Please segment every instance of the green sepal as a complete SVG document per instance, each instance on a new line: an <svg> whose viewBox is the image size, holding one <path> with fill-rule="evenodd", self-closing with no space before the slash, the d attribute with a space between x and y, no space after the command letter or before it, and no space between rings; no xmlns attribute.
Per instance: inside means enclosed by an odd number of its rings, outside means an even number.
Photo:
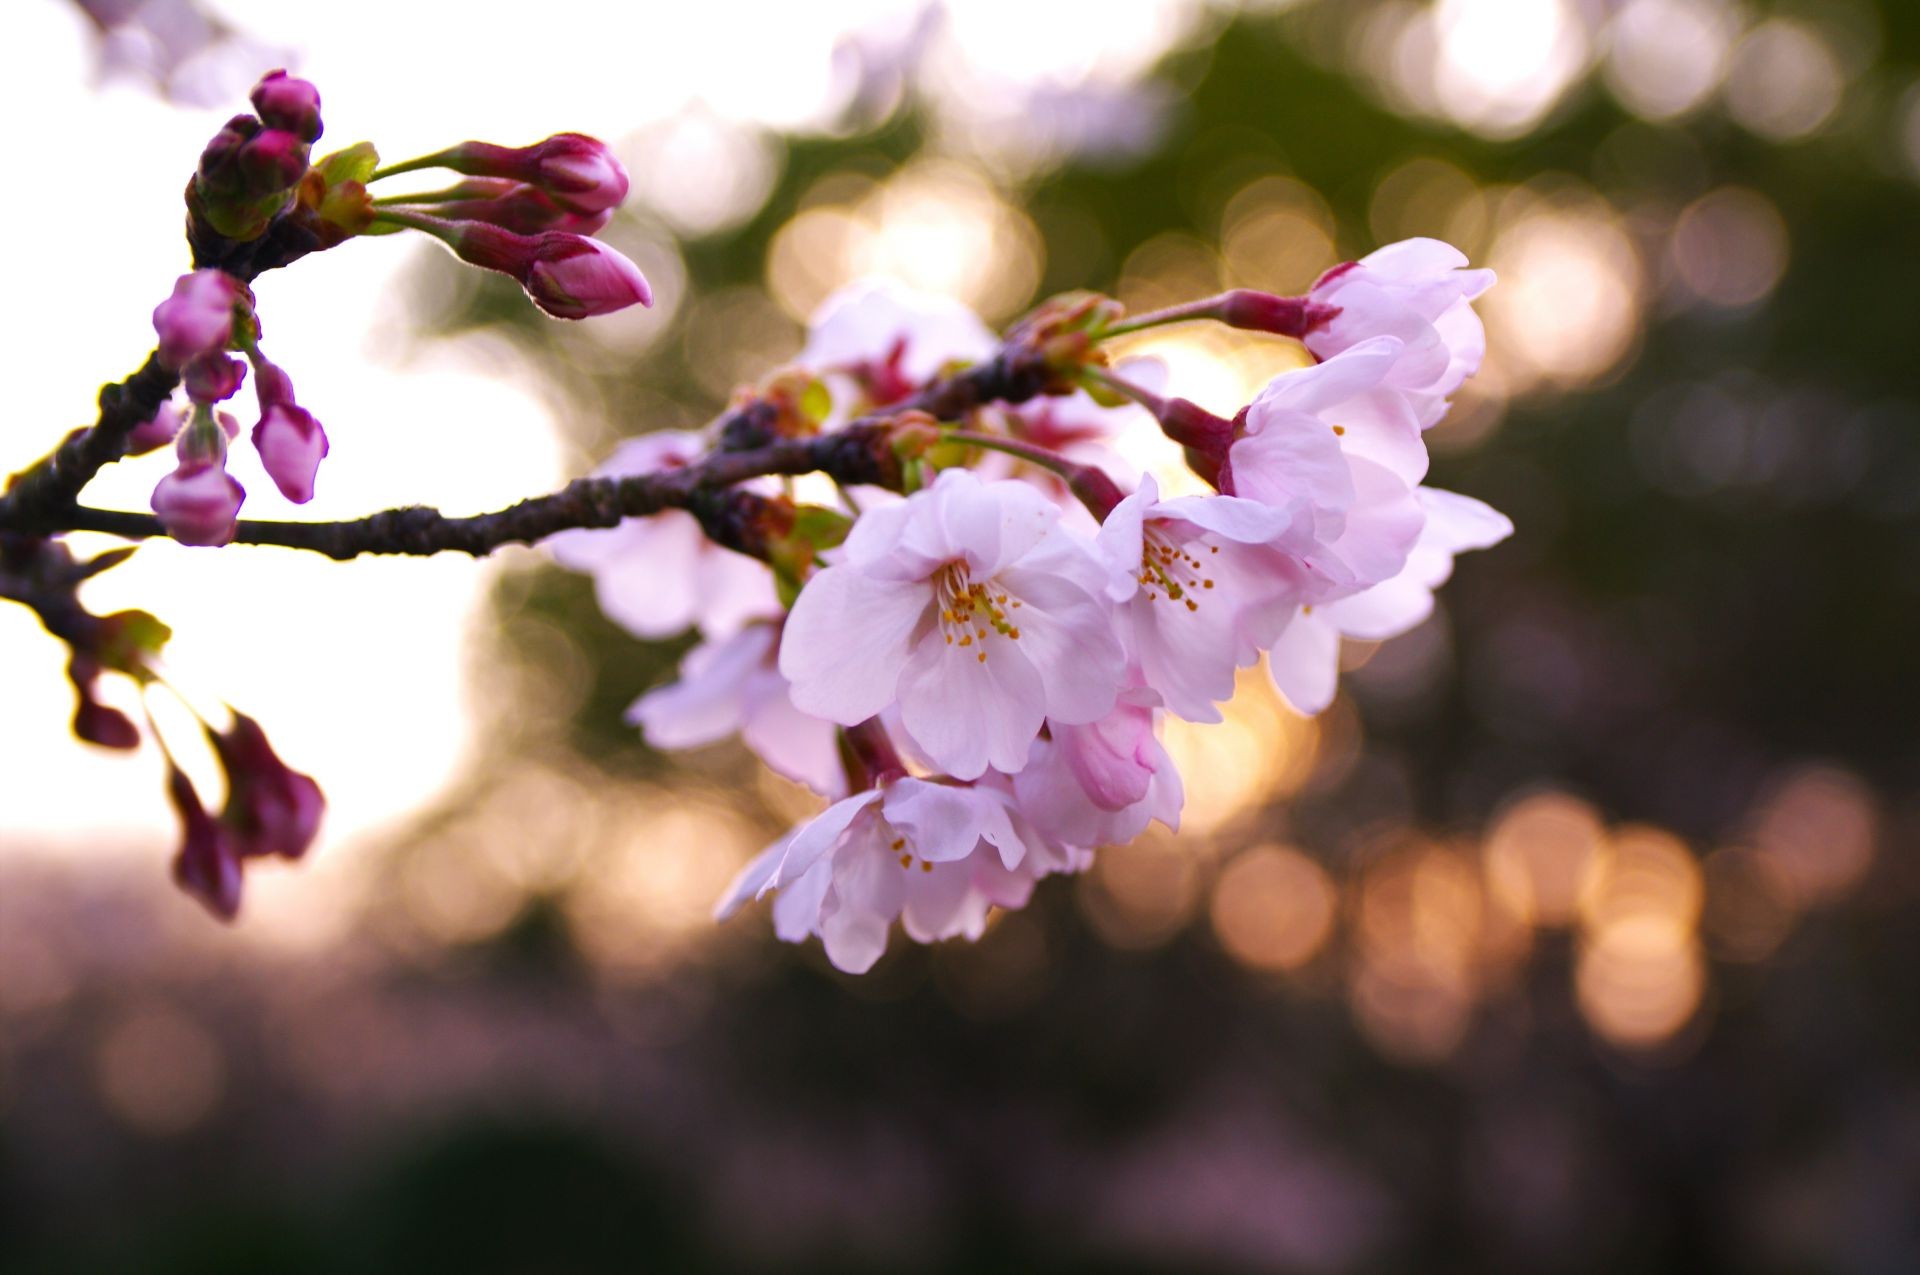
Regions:
<svg viewBox="0 0 1920 1275"><path fill-rule="evenodd" d="M798 401L798 410L804 419L817 429L831 414L833 406L831 391L823 381L815 379L808 382Z"/></svg>
<svg viewBox="0 0 1920 1275"><path fill-rule="evenodd" d="M159 655L173 634L171 628L147 611L129 610L102 617L102 638L93 653L104 667L126 674L143 684L153 681L156 676L149 667L148 660Z"/></svg>
<svg viewBox="0 0 1920 1275"><path fill-rule="evenodd" d="M367 183L379 166L379 155L372 143L363 141L314 161L312 168L320 174L329 186L348 182Z"/></svg>

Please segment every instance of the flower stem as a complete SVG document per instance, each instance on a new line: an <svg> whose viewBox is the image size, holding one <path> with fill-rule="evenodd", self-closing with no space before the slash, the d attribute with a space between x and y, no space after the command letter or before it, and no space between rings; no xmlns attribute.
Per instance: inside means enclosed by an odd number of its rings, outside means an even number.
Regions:
<svg viewBox="0 0 1920 1275"><path fill-rule="evenodd" d="M1097 467L1076 462L1058 452L1033 443L998 435L969 430L948 428L941 431L942 440L964 443L1014 456L1046 469L1065 480L1069 489L1098 519L1103 520L1125 495L1111 477Z"/></svg>

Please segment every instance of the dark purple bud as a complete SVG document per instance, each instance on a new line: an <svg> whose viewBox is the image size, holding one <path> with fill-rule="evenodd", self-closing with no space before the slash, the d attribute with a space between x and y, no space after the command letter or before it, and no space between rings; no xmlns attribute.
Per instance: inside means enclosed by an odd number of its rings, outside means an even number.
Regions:
<svg viewBox="0 0 1920 1275"><path fill-rule="evenodd" d="M301 859L314 841L326 805L319 785L309 776L291 769L276 755L259 723L244 714L235 713L233 727L226 733L207 731L228 778L229 796L221 823L233 836L238 855L245 857L276 855L290 859Z"/></svg>
<svg viewBox="0 0 1920 1275"><path fill-rule="evenodd" d="M241 899L242 873L240 857L228 832L209 816L189 778L169 761L168 794L182 825L182 843L171 868L176 885L197 899L220 919L230 921L237 915Z"/></svg>
<svg viewBox="0 0 1920 1275"><path fill-rule="evenodd" d="M81 740L103 747L125 751L136 749L140 743L140 734L132 720L119 710L94 700L83 699L77 708L72 727L74 734Z"/></svg>
<svg viewBox="0 0 1920 1275"><path fill-rule="evenodd" d="M242 148L263 130L259 120L249 115L240 115L231 118L203 149L195 181L204 197L229 196L240 193L244 184L239 171L239 155Z"/></svg>
<svg viewBox="0 0 1920 1275"><path fill-rule="evenodd" d="M310 143L321 137L323 127L320 112L320 95L312 83L289 75L284 69L272 71L262 78L252 91L251 100L261 119L271 128L287 131Z"/></svg>
<svg viewBox="0 0 1920 1275"><path fill-rule="evenodd" d="M237 154L236 165L244 193L251 196L268 196L293 189L304 175L309 165L310 148L297 134L280 129L267 129L244 144Z"/></svg>

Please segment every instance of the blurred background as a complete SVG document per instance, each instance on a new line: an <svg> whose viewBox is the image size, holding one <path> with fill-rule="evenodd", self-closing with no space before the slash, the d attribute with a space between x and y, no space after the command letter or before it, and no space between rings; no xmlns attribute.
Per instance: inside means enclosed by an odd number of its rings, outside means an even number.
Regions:
<svg viewBox="0 0 1920 1275"><path fill-rule="evenodd" d="M1434 479L1511 513L1514 539L1463 561L1432 622L1384 647L1349 643L1342 699L1319 720L1291 715L1253 670L1222 725L1171 730L1190 793L1184 831L1112 850L970 944L896 948L862 980L709 907L735 869L812 803L732 745L669 759L646 750L621 714L685 646L640 644L599 617L588 584L521 550L489 560L336 564L272 550L195 551L158 543L89 588L96 610L145 605L177 627L170 667L188 694L252 711L335 799L324 844L298 869L251 872L242 921L222 928L166 883L173 836L154 752L102 758L69 739L60 649L17 607L0 625L0 1270L884 1270L1909 1272L1920 1268L1920 746L1920 387L1908 335L1920 271L1920 8L1901 0L1452 0L754 5L556 10L534 23L351 0L299 12L261 0L13 0L0 57L15 331L0 469L37 457L151 346L147 314L186 262L176 195L202 144L262 70L288 62L321 86L330 144L371 138L393 159L471 136L515 144L570 127L618 142L636 197L607 233L656 283L654 309L564 326L428 246L362 242L261 280L266 343L333 437L315 517L419 501L474 511L557 485L636 431L693 427L800 347L805 316L839 284L875 273L959 297L1001 322L1057 289L1095 287L1142 308L1240 285L1298 292L1327 266L1412 234L1445 237L1494 270L1487 365L1432 436ZM1196 327L1144 338L1186 396L1229 413L1293 356L1282 344ZM103 475L97 503L141 508L164 459ZM253 516L284 516L265 477L242 470Z"/></svg>

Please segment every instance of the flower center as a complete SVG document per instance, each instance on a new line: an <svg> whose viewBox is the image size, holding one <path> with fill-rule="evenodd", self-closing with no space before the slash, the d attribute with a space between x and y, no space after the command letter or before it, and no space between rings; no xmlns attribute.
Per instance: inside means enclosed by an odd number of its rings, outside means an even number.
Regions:
<svg viewBox="0 0 1920 1275"><path fill-rule="evenodd" d="M1183 604L1189 612L1199 610L1198 593L1215 588L1215 581L1206 575L1202 560L1190 550L1199 547L1198 541L1176 542L1163 526L1149 523L1143 530L1143 549L1138 580L1149 603L1162 598ZM1206 546L1209 555L1218 554L1218 546Z"/></svg>
<svg viewBox="0 0 1920 1275"><path fill-rule="evenodd" d="M1010 614L1023 603L996 586L994 581L974 582L964 561L952 561L942 566L933 576L940 626L948 645L965 648L977 647L976 656L981 664L988 661L988 639L995 634L1016 642L1022 634Z"/></svg>
<svg viewBox="0 0 1920 1275"><path fill-rule="evenodd" d="M908 848L908 843L905 837L896 835L890 842L890 849L897 854L900 865L903 869L909 869L917 860L923 872L932 873L933 865L930 861L918 860Z"/></svg>

